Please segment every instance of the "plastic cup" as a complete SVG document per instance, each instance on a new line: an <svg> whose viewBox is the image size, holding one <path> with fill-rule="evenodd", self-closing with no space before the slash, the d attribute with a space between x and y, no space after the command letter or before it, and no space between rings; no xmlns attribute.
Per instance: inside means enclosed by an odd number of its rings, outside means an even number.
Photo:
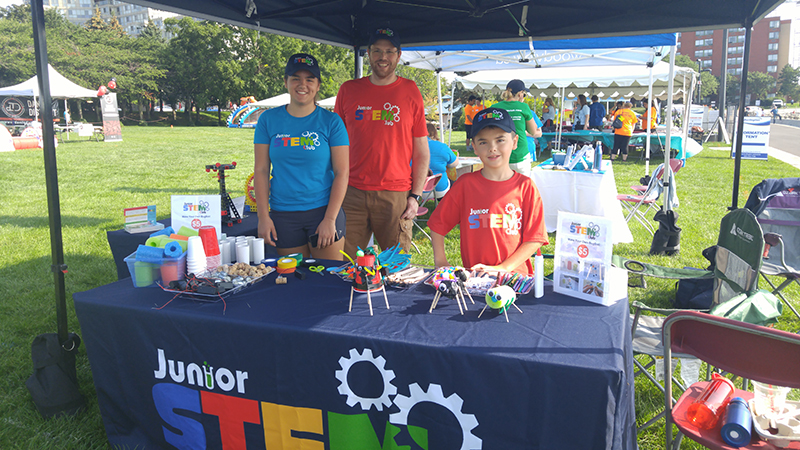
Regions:
<svg viewBox="0 0 800 450"><path fill-rule="evenodd" d="M207 256L206 259L206 266L208 271L215 271L217 268L221 263L221 255L217 254L218 255Z"/></svg>
<svg viewBox="0 0 800 450"><path fill-rule="evenodd" d="M785 404L787 394L791 388L761 383L756 381L751 381L754 387L754 403L757 414L777 415L783 411Z"/></svg>
<svg viewBox="0 0 800 450"><path fill-rule="evenodd" d="M253 255L253 263L260 263L264 258L265 254L264 239L262 238L257 238L252 241Z"/></svg>
<svg viewBox="0 0 800 450"><path fill-rule="evenodd" d="M254 260L254 249L253 242L255 238L254 236L246 236L246 241L249 247L249 261L247 262L253 262Z"/></svg>
<svg viewBox="0 0 800 450"><path fill-rule="evenodd" d="M212 256L219 255L220 253L216 230L214 226L201 226L198 232L198 234L201 239L203 244L203 248L206 256Z"/></svg>
<svg viewBox="0 0 800 450"><path fill-rule="evenodd" d="M236 258L237 262L249 263L250 259L250 246L246 243L241 243L236 245Z"/></svg>

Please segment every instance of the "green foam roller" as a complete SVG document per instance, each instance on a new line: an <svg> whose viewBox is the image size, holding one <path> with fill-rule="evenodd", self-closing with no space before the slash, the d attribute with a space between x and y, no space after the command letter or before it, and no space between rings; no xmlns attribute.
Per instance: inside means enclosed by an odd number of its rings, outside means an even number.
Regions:
<svg viewBox="0 0 800 450"><path fill-rule="evenodd" d="M199 236L198 231L182 225L177 234L184 236L190 237L193 236Z"/></svg>

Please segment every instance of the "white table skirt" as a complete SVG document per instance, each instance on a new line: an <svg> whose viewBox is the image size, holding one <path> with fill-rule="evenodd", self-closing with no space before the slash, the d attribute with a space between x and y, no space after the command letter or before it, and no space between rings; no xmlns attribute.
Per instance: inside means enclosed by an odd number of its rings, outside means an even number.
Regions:
<svg viewBox="0 0 800 450"><path fill-rule="evenodd" d="M532 178L539 190L543 202L545 218L545 224L548 232L554 232L557 228L558 212L563 211L603 217L611 220L613 225L612 243L626 243L633 242L633 238L623 213L622 207L616 197L617 191L611 161L603 161L603 173L543 169L539 166L533 167Z"/></svg>

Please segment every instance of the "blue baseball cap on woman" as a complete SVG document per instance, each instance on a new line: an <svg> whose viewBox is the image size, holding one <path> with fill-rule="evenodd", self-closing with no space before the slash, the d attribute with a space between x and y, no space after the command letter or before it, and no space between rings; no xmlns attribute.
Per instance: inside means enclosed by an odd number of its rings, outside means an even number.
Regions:
<svg viewBox="0 0 800 450"><path fill-rule="evenodd" d="M320 69L317 59L311 55L303 53L298 53L289 57L286 64L285 72L285 76L288 77L293 75L300 70L306 70L312 73L317 78L321 80Z"/></svg>

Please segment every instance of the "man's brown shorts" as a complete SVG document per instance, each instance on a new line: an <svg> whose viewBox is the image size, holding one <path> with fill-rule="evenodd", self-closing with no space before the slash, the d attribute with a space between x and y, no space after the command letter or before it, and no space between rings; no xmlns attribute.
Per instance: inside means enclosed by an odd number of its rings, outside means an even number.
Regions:
<svg viewBox="0 0 800 450"><path fill-rule="evenodd" d="M413 221L400 218L407 208L408 191L366 191L349 186L342 207L345 212L347 233L345 243L345 252L353 258L358 247L365 248L369 241L370 237L374 232L376 241L383 251L399 243L406 252L410 250Z"/></svg>

